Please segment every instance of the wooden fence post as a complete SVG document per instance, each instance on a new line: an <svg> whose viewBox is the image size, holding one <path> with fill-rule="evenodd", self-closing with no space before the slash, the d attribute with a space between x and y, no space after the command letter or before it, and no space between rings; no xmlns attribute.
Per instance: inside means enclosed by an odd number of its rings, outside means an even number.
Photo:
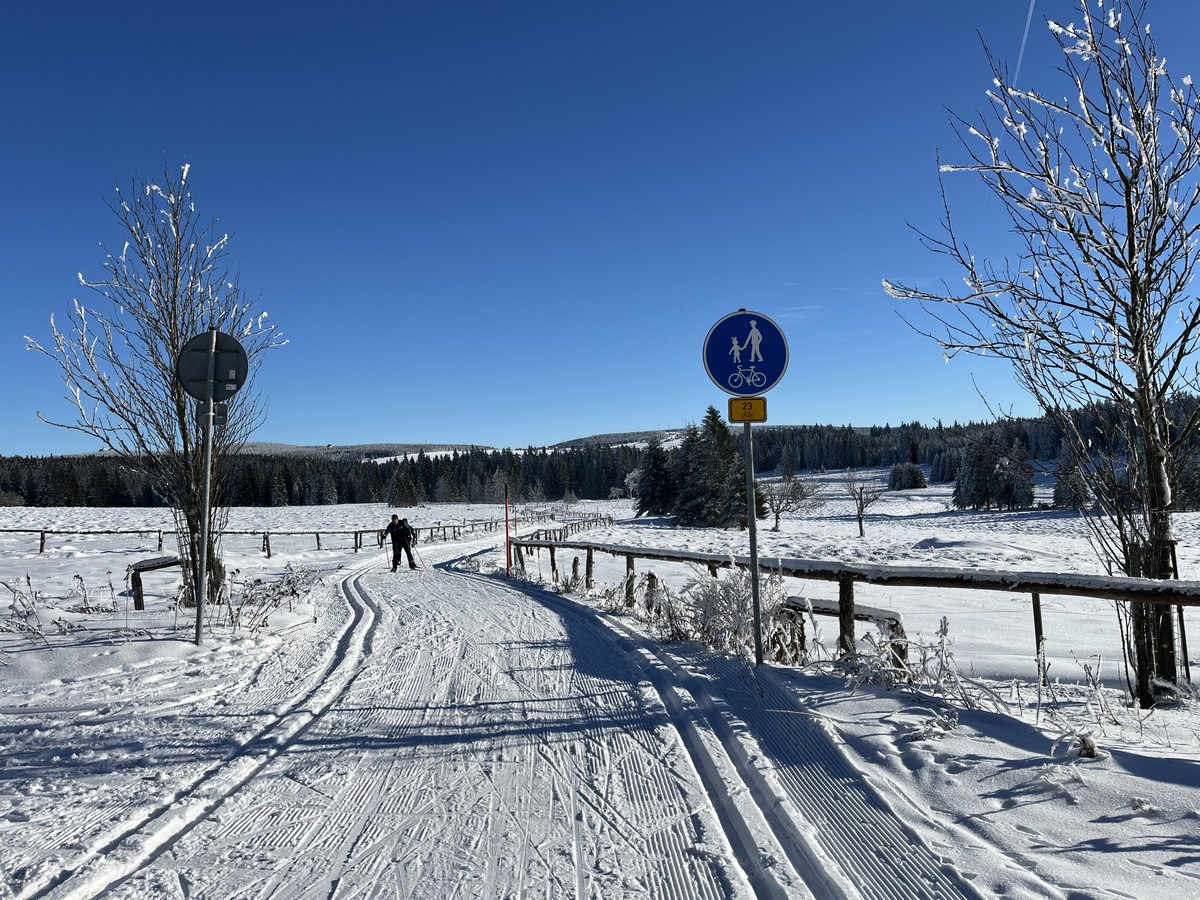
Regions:
<svg viewBox="0 0 1200 900"><path fill-rule="evenodd" d="M573 588L578 585L580 576L579 572L580 568L580 560L578 556L574 556L572 563L571 583Z"/></svg>
<svg viewBox="0 0 1200 900"><path fill-rule="evenodd" d="M626 556L626 573L625 596L625 603L627 607L632 607L634 603L635 569L634 556L631 554Z"/></svg>
<svg viewBox="0 0 1200 900"><path fill-rule="evenodd" d="M144 611L144 598L142 581L140 572L134 570L131 574L131 584L135 610L140 611Z"/></svg>
<svg viewBox="0 0 1200 900"><path fill-rule="evenodd" d="M558 581L558 572L556 558L556 551L554 546L549 546L549 553L552 577L552 582L557 583Z"/></svg>
<svg viewBox="0 0 1200 900"><path fill-rule="evenodd" d="M887 630L890 650L894 667L903 670L907 670L908 654L907 637L902 623L898 620L889 620Z"/></svg>
<svg viewBox="0 0 1200 900"><path fill-rule="evenodd" d="M45 552L46 533L43 529L40 534L40 541L39 554Z"/></svg>
<svg viewBox="0 0 1200 900"><path fill-rule="evenodd" d="M594 551L590 546L586 551L585 578L585 586L586 590L592 590L594 586Z"/></svg>
<svg viewBox="0 0 1200 900"><path fill-rule="evenodd" d="M316 548L318 551L322 549L321 544L321 540L320 533L316 532L314 535L316 540Z"/></svg>
<svg viewBox="0 0 1200 900"><path fill-rule="evenodd" d="M271 553L270 536L269 532L264 532L263 541L263 550L267 558L270 559L272 554Z"/></svg>
<svg viewBox="0 0 1200 900"><path fill-rule="evenodd" d="M161 553L163 546L163 531L159 530L157 534L158 535L157 544L157 550Z"/></svg>
<svg viewBox="0 0 1200 900"><path fill-rule="evenodd" d="M852 576L843 574L838 577L839 591L839 648L842 655L853 654L856 650L854 581Z"/></svg>

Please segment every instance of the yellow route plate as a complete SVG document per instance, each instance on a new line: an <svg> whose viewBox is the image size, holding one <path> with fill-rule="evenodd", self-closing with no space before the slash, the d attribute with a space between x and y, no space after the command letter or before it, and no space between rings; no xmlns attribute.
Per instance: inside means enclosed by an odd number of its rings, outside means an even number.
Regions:
<svg viewBox="0 0 1200 900"><path fill-rule="evenodd" d="M766 397L736 397L729 399L728 418L731 423L762 423L767 421Z"/></svg>

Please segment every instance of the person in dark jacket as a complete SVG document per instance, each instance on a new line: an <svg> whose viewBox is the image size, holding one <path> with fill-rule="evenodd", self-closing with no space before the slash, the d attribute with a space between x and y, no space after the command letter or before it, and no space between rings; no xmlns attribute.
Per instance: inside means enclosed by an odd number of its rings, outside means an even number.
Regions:
<svg viewBox="0 0 1200 900"><path fill-rule="evenodd" d="M411 549L415 533L405 518L401 519L394 513L385 531L392 541L392 572L396 571L399 565L402 551L406 555L409 567L413 569L417 568Z"/></svg>

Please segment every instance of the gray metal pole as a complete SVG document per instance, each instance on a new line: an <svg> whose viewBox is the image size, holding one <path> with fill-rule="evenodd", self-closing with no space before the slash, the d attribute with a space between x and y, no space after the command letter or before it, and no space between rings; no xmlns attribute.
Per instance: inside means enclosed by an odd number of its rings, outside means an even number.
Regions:
<svg viewBox="0 0 1200 900"><path fill-rule="evenodd" d="M211 463L215 405L213 396L214 390L217 335L219 331L213 327L210 331L211 338L206 391L207 397L203 433L204 446L203 453L203 495L202 499L199 571L196 604L197 608L195 642L198 647L202 642L202 621L207 589L208 550L211 495Z"/></svg>
<svg viewBox="0 0 1200 900"><path fill-rule="evenodd" d="M756 522L756 503L754 469L754 458L751 423L743 422L746 450L746 470L749 540L750 544L750 564L751 572L756 666L761 666L763 662L759 569L758 562Z"/></svg>

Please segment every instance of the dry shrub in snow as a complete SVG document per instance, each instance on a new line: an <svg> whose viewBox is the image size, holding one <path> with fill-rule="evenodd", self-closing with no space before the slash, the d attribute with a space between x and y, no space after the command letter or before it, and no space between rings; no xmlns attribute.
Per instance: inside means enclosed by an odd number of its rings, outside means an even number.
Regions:
<svg viewBox="0 0 1200 900"><path fill-rule="evenodd" d="M690 620L690 637L718 651L748 656L753 654L755 644L752 587L749 571L733 568L717 578L706 573L695 576L685 584L678 602L683 604L683 610L673 614L679 620ZM780 613L784 596L782 578L777 574L769 574L760 581L760 601L764 648L771 647L778 662L793 662L801 655L794 639L795 630L792 615Z"/></svg>
<svg viewBox="0 0 1200 900"><path fill-rule="evenodd" d="M8 615L0 620L0 631L25 634L33 643L49 645L43 630L43 625L36 608L40 595L33 589L30 577L26 574L24 587L19 579L3 582L4 586L12 593Z"/></svg>
<svg viewBox="0 0 1200 900"><path fill-rule="evenodd" d="M239 573L237 569L232 573L229 602L221 607L228 619L215 624L226 624L234 631L243 628L255 634L268 625L271 614L280 609L293 610L295 602L308 594L320 579L320 573L315 570L296 569L290 563L277 579L256 578L242 585L240 595L232 591Z"/></svg>

